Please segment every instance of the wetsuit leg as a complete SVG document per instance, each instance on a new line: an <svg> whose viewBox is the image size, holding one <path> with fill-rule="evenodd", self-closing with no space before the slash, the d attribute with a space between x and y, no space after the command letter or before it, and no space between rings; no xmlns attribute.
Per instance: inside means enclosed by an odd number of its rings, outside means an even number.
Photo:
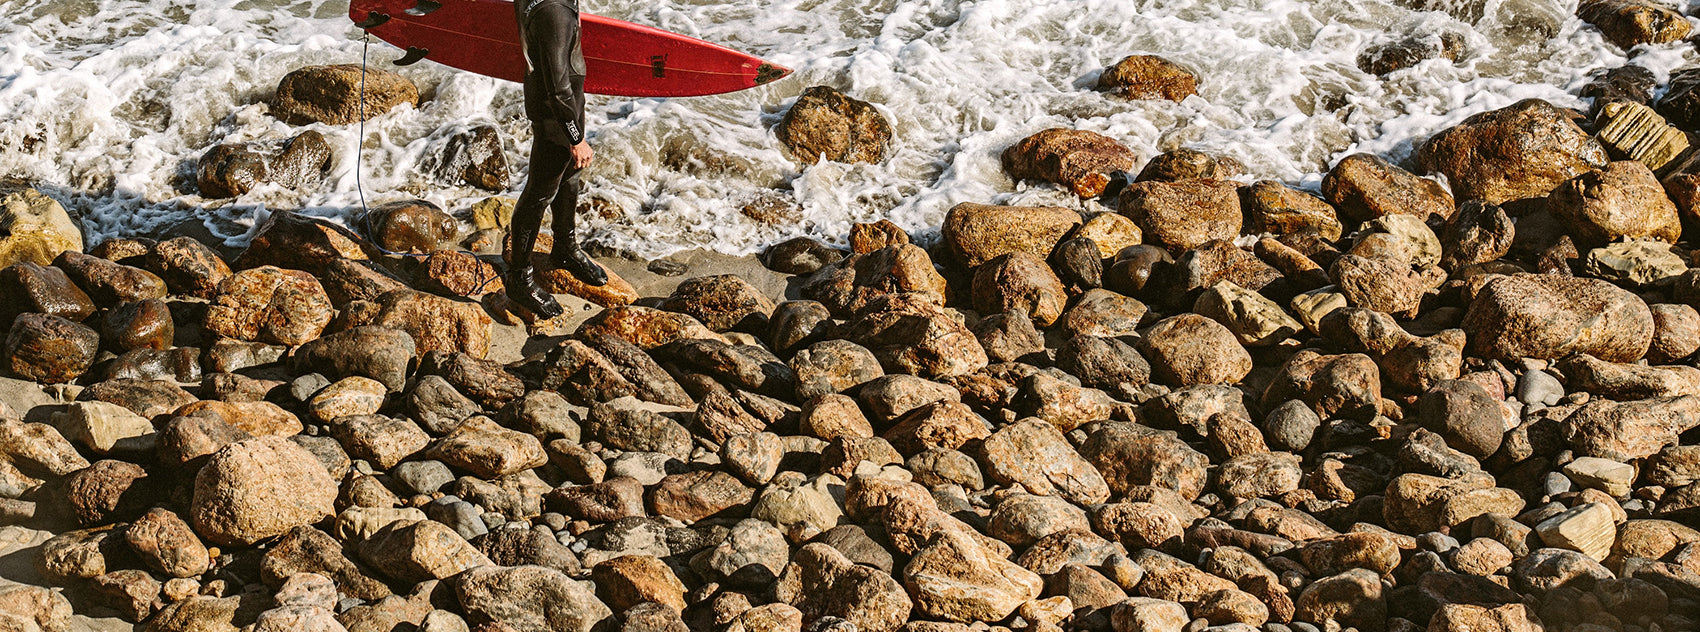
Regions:
<svg viewBox="0 0 1700 632"><path fill-rule="evenodd" d="M511 258L508 273L504 281L507 296L523 308L543 318L552 318L563 313L562 309L550 294L537 283L531 261L542 220L543 211L551 205L570 166L571 154L569 149L547 139L540 132L534 135L527 183L516 205L511 226Z"/></svg>
<svg viewBox="0 0 1700 632"><path fill-rule="evenodd" d="M576 237L576 214L581 183L579 170L570 167L552 206L553 218L554 245L551 254L551 262L559 269L567 270L583 283L592 286L602 286L608 282L607 272L586 254L578 245Z"/></svg>
<svg viewBox="0 0 1700 632"><path fill-rule="evenodd" d="M509 264L515 267L530 267L529 255L535 250L535 242L540 229L544 211L554 203L562 188L562 184L569 171L573 171L575 188L572 194L576 201L576 170L571 169L571 150L545 138L541 131L534 129L531 158L527 182L516 205L512 221L512 250L515 260Z"/></svg>

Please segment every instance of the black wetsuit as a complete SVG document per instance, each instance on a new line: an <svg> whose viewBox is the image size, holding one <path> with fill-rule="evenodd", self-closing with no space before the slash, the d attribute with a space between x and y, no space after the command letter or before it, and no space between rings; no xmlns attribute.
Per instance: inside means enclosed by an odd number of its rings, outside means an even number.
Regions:
<svg viewBox="0 0 1700 632"><path fill-rule="evenodd" d="M552 227L559 253L567 246L576 247L574 218L580 184L579 168L574 167L570 148L584 140L584 94L585 64L581 49L577 0L517 0L516 15L528 64L524 82L525 111L534 129L528 181L516 205L513 220L513 248L516 258L532 251L545 207L553 210ZM514 261L514 265L527 265L530 261Z"/></svg>

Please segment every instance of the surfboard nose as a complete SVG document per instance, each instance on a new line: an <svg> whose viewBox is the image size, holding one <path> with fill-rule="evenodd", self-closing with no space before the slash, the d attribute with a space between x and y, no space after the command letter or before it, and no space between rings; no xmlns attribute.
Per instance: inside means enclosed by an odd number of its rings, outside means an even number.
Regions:
<svg viewBox="0 0 1700 632"><path fill-rule="evenodd" d="M763 62L757 69L754 81L755 85L763 85L783 78L794 72L790 69L767 62Z"/></svg>

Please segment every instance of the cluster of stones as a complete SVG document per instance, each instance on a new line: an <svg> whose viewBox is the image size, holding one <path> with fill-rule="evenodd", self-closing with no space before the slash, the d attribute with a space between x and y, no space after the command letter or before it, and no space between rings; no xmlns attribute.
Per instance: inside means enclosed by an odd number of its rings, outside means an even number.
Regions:
<svg viewBox="0 0 1700 632"><path fill-rule="evenodd" d="M736 275L691 277L665 297L638 297L623 280L596 292L546 272L559 292L592 295L604 308L546 350L506 365L487 359L495 320L548 329L505 310L490 261L437 247L459 234L458 222L419 202L375 209L365 236L288 212L275 212L243 253L228 262L193 239L114 239L83 255L38 193L0 198L38 220L0 275L6 369L73 400L56 410L0 411L0 522L54 527L33 561L58 591L0 582L0 626L63 631L73 608L116 614L152 630L454 630L832 632L1446 631L1675 631L1700 627L1700 405L1700 273L1679 238L1696 223L1700 181L1660 137L1688 97L1675 86L1650 107L1651 82L1616 70L1585 91L1606 106L1587 115L1531 100L1469 118L1422 143L1414 164L1449 187L1370 154L1345 157L1325 175L1319 197L1274 181L1239 184L1240 164L1183 149L1144 162L1111 137L1051 129L1009 146L1002 159L1009 177L1057 183L1096 210L963 204L950 211L931 249L888 221L854 226L848 253L802 238L764 252L767 267L794 276L795 300L776 301ZM821 91L821 124L853 130L869 111ZM475 209L482 244L501 244L501 205ZM1108 71L1132 94L1164 93ZM1164 68L1160 60L1129 58L1125 69Z"/></svg>

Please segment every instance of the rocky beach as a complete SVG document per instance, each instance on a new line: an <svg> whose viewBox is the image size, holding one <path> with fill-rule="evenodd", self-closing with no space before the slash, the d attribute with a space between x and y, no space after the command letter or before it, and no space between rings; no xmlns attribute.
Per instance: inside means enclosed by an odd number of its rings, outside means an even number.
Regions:
<svg viewBox="0 0 1700 632"><path fill-rule="evenodd" d="M0 631L453 632L1676 632L1700 629L1700 151L1700 65L1658 75L1631 65L1598 69L1575 109L1533 97L1468 117L1421 140L1406 157L1358 152L1336 159L1314 186L1263 178L1232 156L1183 147L1146 156L1112 135L1061 126L1000 147L998 177L1075 202L1068 206L959 202L934 227L912 232L889 220L855 223L841 239L788 238L746 258L693 249L654 260L613 246L595 250L613 281L589 288L539 257L533 262L568 313L548 321L511 309L500 287L513 200L496 194L451 212L421 197L375 204L345 223L273 208L240 247L191 227L95 241L47 182L0 182ZM265 114L300 131L279 139L220 142L199 156L188 179L206 200L323 184L334 154L319 126L349 126L429 99L405 76L357 66L309 65L279 77ZM809 85L776 118L769 141L795 163L879 164L905 126L855 93ZM1575 14L1623 50L1687 45L1689 18L1649 0L1588 0ZM478 126L441 139L428 163L436 178L498 192L523 172L507 163L499 129ZM1121 100L1183 102L1209 80L1160 55L1130 54L1100 72L1090 89ZM1459 40L1435 35L1365 47L1357 63L1378 76L1458 57ZM805 211L777 190L742 205L744 217L783 224ZM741 163L684 146L677 161L730 173Z"/></svg>

